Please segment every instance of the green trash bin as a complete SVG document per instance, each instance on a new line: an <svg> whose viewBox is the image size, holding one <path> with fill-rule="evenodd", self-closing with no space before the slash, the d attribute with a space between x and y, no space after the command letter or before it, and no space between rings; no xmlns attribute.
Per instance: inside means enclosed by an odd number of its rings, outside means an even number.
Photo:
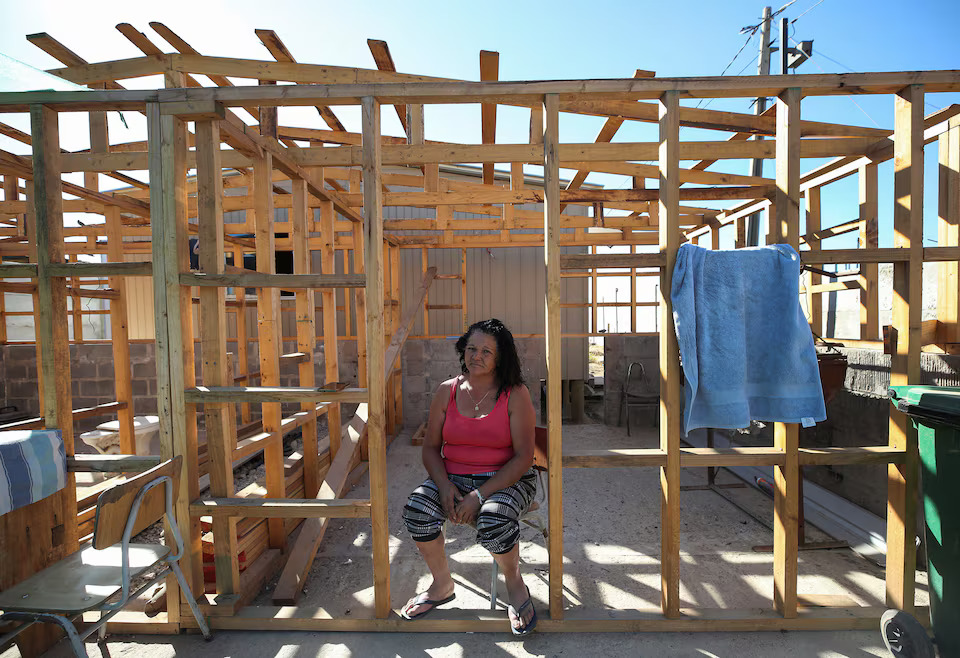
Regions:
<svg viewBox="0 0 960 658"><path fill-rule="evenodd" d="M896 386L889 389L891 401L902 412L908 415L917 429L925 525L925 545L928 563L931 625L941 657L960 656L960 387ZM928 642L924 631L924 637L915 639L919 642ZM909 629L902 628L899 632L911 633ZM927 655L922 650L915 655Z"/></svg>

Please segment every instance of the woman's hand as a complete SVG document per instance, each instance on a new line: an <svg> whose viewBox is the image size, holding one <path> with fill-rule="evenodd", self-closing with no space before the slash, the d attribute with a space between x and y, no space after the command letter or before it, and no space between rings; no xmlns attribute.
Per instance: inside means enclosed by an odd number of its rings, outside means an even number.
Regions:
<svg viewBox="0 0 960 658"><path fill-rule="evenodd" d="M464 496L456 507L453 520L457 523L468 524L468 525L473 523L481 506L480 500L474 491Z"/></svg>
<svg viewBox="0 0 960 658"><path fill-rule="evenodd" d="M440 498L443 509L446 517L452 521L457 523L456 514L457 504L463 499L457 488L447 479L444 485L442 482L439 486Z"/></svg>

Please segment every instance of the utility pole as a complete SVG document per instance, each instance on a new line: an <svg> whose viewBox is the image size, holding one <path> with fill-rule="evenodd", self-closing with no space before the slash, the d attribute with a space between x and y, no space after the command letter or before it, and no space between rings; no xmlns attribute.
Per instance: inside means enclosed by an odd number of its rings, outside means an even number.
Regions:
<svg viewBox="0 0 960 658"><path fill-rule="evenodd" d="M771 6L764 7L762 16L761 41L758 62L758 75L768 75L770 71L770 58ZM755 246L759 245L759 236L760 212L749 215L747 233L747 246ZM757 158L752 160L751 176L763 177L763 158ZM756 98L755 113L759 117L766 109L767 101L766 97ZM755 139L760 141L764 138L758 134Z"/></svg>

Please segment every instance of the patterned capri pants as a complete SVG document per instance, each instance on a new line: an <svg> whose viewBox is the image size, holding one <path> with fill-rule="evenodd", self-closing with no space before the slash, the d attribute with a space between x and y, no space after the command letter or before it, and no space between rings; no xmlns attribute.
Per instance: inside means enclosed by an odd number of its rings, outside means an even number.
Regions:
<svg viewBox="0 0 960 658"><path fill-rule="evenodd" d="M509 551L518 543L520 534L519 518L529 508L535 497L537 486L536 470L530 469L518 482L487 497L476 517L477 539L479 544L494 554L501 554ZM430 541L440 536L446 518L441 504L439 491L432 479L428 479L415 489L408 499L403 512L404 521L414 540L420 542ZM485 473L470 475L449 475L450 480L464 496L481 485L495 473Z"/></svg>

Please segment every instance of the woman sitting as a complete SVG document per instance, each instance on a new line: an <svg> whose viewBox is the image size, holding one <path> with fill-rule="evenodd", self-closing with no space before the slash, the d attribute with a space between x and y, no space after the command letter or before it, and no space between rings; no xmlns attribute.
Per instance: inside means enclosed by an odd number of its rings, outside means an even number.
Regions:
<svg viewBox="0 0 960 658"><path fill-rule="evenodd" d="M519 569L519 519L535 498L537 480L533 469L535 414L528 389L524 385L513 335L499 320L492 319L474 323L456 343L463 375L442 383L433 397L421 457L430 477L410 495L403 513L404 520L434 579L430 587L407 602L402 611L404 618L414 619L455 598L454 585L445 555L443 528L445 521L476 526L478 543L491 552L505 578L510 604L508 611L514 635L526 635L536 627L537 615Z"/></svg>

